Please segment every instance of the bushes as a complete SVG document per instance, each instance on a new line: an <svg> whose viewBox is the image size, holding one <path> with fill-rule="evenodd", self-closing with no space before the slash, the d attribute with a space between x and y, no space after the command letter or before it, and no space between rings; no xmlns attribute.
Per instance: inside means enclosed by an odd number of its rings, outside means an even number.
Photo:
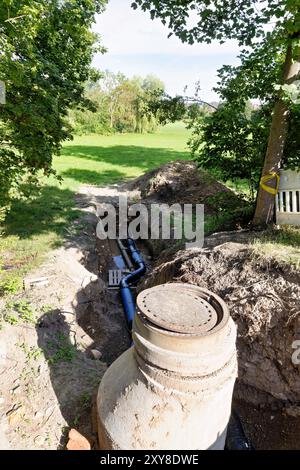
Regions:
<svg viewBox="0 0 300 470"><path fill-rule="evenodd" d="M196 118L192 126L193 133L189 143L192 152L200 167L205 169L217 171L223 180L236 180L243 179L247 181L252 200L254 199L263 161L264 152L267 142L267 130L270 119L270 115L265 113L263 109L259 110L255 110L248 107L240 108L233 106L229 103L225 103L219 107L217 111L205 117Z"/></svg>
<svg viewBox="0 0 300 470"><path fill-rule="evenodd" d="M113 132L109 125L108 119L106 119L102 112L93 112L89 110L81 111L83 110L71 110L69 116L70 120L74 133L78 135L94 134L101 134L105 135Z"/></svg>

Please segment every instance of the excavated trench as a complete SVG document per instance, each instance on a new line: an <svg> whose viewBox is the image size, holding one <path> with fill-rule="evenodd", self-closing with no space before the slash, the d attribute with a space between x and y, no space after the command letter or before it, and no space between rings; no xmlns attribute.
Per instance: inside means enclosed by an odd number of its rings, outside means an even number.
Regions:
<svg viewBox="0 0 300 470"><path fill-rule="evenodd" d="M142 289L167 282L181 281L197 285L212 290L226 301L233 317L238 326L238 341L239 377L234 395L234 406L241 418L247 434L257 449L296 449L300 447L299 437L300 425L298 421L300 396L299 367L291 363L292 347L293 340L300 334L298 313L300 309L299 273L287 267L253 258L248 245L254 235L246 231L217 234L207 238L205 248L201 250L184 250L177 252L175 247L158 251L156 241L154 249L149 241L138 246L147 260L152 253L157 254L144 279L137 286L138 291ZM87 327L108 366L130 346L130 338L118 290L106 290L102 297L102 304L98 305L95 312L95 302L89 306L79 321L83 328ZM98 270L103 283L107 282L109 269L114 269L113 258L120 253L115 242L97 240Z"/></svg>
<svg viewBox="0 0 300 470"><path fill-rule="evenodd" d="M202 251L180 252L172 256L164 253L150 264L149 244L139 243L139 248L148 263L148 273L138 285L138 291L161 283L179 281L192 283L210 289L222 297L228 304L239 329L238 341L239 377L234 394L234 407L241 419L246 433L256 449L296 449L300 447L299 438L300 426L298 418L297 393L298 369L286 362L282 364L273 356L282 354L283 330L289 335L287 340L292 340L298 328L297 316L290 315L290 324L286 324L286 312L283 308L283 303L278 300L278 288L286 283L285 292L281 292L282 299L286 299L288 293L294 300L294 305L289 307L296 309L298 298L295 294L295 283L299 281L295 273L276 275L269 281L270 269L254 263L247 267L247 248L244 244L245 234L241 233L237 243L227 241L228 234L207 240L207 247ZM106 284L101 296L102 302L90 302L78 323L93 339L95 348L101 350L102 358L108 366L130 346L130 337L118 289L108 289ZM98 266L102 286L107 283L109 269L115 269L113 258L120 254L116 241L109 240L103 241L97 240ZM244 306L248 302L258 313L256 318ZM288 399L282 400L280 393L289 394ZM275 312L273 318L269 318L270 312ZM248 288L241 286L244 280ZM288 353L287 348L284 352L286 358ZM289 373L291 378L286 379Z"/></svg>
<svg viewBox="0 0 300 470"><path fill-rule="evenodd" d="M101 300L90 302L83 314L79 316L78 321L79 325L87 332L94 342L94 347L100 351L102 360L109 365L131 346L131 336L129 331L123 306L121 302L120 291L119 287L111 288L108 287L109 271L118 269L113 259L120 256L120 251L115 240L101 240L97 239L96 248L98 255L98 271L102 289L101 296ZM150 256L148 250L143 244L139 243L138 246L146 263L148 271L150 269ZM132 287L134 294L137 288Z"/></svg>
<svg viewBox="0 0 300 470"><path fill-rule="evenodd" d="M184 250L163 250L153 264L153 268L141 285L142 289L168 282L187 282L211 290L220 296L228 305L232 316L238 327L238 336L237 343L239 374L234 393L234 407L241 417L247 434L257 449L300 449L299 431L300 393L299 365L292 362L293 342L300 337L299 315L300 309L300 282L299 271L288 265L253 256L249 242L253 239L253 234L247 231L215 234L207 238L204 249Z"/></svg>
<svg viewBox="0 0 300 470"><path fill-rule="evenodd" d="M130 343L130 339L122 306L120 302L119 294L118 290L110 290L107 288L108 274L109 269L116 269L113 265L113 256L115 256L117 250L116 243L109 240L101 241L97 239L96 246L96 250L98 254L98 274L101 281L101 290L87 306L83 314L79 316L78 321L79 325L84 329L93 340L94 344L94 348L100 351L102 360L109 366L117 357L129 347ZM98 286L95 285L96 291Z"/></svg>
<svg viewBox="0 0 300 470"><path fill-rule="evenodd" d="M246 231L236 231L216 234L207 238L204 249L176 251L176 247L169 248L153 246L151 240L146 243L138 244L144 258L148 263L148 271L144 279L137 286L138 291L145 288L167 282L186 282L206 288L216 293L228 304L232 316L238 327L238 351L239 377L234 394L234 405L241 418L247 434L257 449L300 449L300 419L300 397L299 366L291 362L293 340L300 337L299 317L300 305L300 286L299 272L286 265L253 257L249 244L254 235ZM88 303L77 309L79 325L90 335L94 342L93 347L100 351L102 360L109 365L130 346L130 338L118 290L107 290L108 270L116 268L112 259L120 253L115 241L102 241L96 240L98 283L91 283L91 293ZM128 188L114 189L108 197L106 188L104 198L100 193L95 199L95 206L108 202L117 204L116 198L121 192L128 194ZM151 262L149 258L154 252L156 256Z"/></svg>
<svg viewBox="0 0 300 470"><path fill-rule="evenodd" d="M186 282L206 288L218 294L228 305L232 316L238 327L238 351L239 377L234 394L234 405L241 418L247 434L257 449L300 449L300 443L300 396L299 365L291 363L293 341L300 338L300 282L299 271L278 262L254 257L249 244L255 235L246 231L235 231L216 234L206 238L204 250L179 250L175 245L149 241L139 246L145 259L150 255L154 255L145 278L137 286L138 291L148 287L168 282ZM116 201L116 197L122 194L146 203L185 201L191 203L200 201L207 205L212 214L215 208L209 206L211 194L221 193L226 189L221 185L213 184L205 174L198 177L192 162L173 162L109 192L106 187L104 198L101 192L95 199L95 205ZM79 320L81 325L90 330L96 343L108 365L129 347L130 341L125 318L118 292L102 288L107 281L107 271L113 267L112 260L118 250L115 243L97 241L98 273L103 286Z"/></svg>

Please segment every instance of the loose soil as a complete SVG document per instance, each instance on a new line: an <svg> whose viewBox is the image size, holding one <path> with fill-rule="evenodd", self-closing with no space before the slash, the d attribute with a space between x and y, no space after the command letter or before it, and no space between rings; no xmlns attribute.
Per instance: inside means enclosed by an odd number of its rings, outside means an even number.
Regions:
<svg viewBox="0 0 300 470"><path fill-rule="evenodd" d="M216 204L212 198L221 193L226 193L234 198L235 194L229 189L203 170L198 169L196 164L192 161L180 161L171 162L149 172L134 180L126 185L127 189L131 191L136 191L142 201L165 203L176 204L174 203L185 204L192 203L205 204L205 210L206 214L217 214L217 209Z"/></svg>

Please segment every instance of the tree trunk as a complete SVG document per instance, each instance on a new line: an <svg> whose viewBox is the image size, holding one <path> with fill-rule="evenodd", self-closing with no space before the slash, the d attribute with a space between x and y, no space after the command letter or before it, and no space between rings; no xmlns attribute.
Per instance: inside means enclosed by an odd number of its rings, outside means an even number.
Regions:
<svg viewBox="0 0 300 470"><path fill-rule="evenodd" d="M282 99L280 94L274 108L272 121L263 168L261 177L274 172L278 174L283 155L288 130L289 112L289 108ZM256 204L256 209L253 221L253 226L264 226L272 222L274 216L275 196L260 187L259 188ZM300 70L300 64L299 60L293 62L292 55L292 46L288 45L283 72L283 83L291 84L296 80ZM274 188L277 186L275 177L268 185Z"/></svg>
<svg viewBox="0 0 300 470"><path fill-rule="evenodd" d="M113 113L114 111L112 105L111 105L109 109L110 117L110 127L112 130L113 126Z"/></svg>

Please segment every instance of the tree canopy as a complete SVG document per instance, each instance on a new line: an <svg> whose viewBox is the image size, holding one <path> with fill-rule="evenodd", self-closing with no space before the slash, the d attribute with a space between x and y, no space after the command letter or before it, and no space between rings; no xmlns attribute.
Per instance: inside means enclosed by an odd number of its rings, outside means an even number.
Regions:
<svg viewBox="0 0 300 470"><path fill-rule="evenodd" d="M86 96L95 108L91 112L84 106L78 107L70 111L70 119L76 133L80 134L96 132L102 134L114 132L152 132L156 130L159 120L153 111L154 103L160 100L164 93L165 85L159 78L153 75L148 75L145 77L136 76L130 79L121 73L114 73L106 71L101 74L101 78L95 83L88 83L86 89Z"/></svg>
<svg viewBox="0 0 300 470"><path fill-rule="evenodd" d="M136 0L131 4L135 10L139 5L143 11L150 10L151 19L158 18L176 35L184 42L192 43L197 42L205 42L210 43L213 39L222 42L228 39L237 39L240 45L251 45L255 41L268 35L265 25L271 23L276 26L278 35L285 38L287 33L294 37L298 37L300 25L299 0L267 0L263 2L259 0L242 0L238 1L230 0L223 1L213 0Z"/></svg>
<svg viewBox="0 0 300 470"><path fill-rule="evenodd" d="M221 104L215 113L208 115L205 119L195 116L190 125L192 132L190 144L193 153L201 166L217 169L224 179L242 178L247 179L253 195L257 189L265 152L267 147L269 130L272 117L272 109L277 98L277 93L274 83L279 83L284 52L283 47L273 47L269 44L262 43L253 50L241 52L241 66L223 66L218 72L218 85L214 89L219 95L221 99ZM282 161L286 168L297 168L300 164L300 133L299 106L291 104L289 126L284 155ZM256 106L252 105L250 100L255 100Z"/></svg>
<svg viewBox="0 0 300 470"><path fill-rule="evenodd" d="M0 106L0 176L1 196L0 207L7 200L11 187L19 182L25 174L35 175L39 169L48 175L51 171L52 155L59 153L62 141L71 138L71 131L66 119L70 107L86 101L84 94L84 85L87 80L93 80L96 76L90 65L95 51L102 50L98 38L91 30L95 15L103 11L107 0L2 0L0 6L0 79L6 83L6 103Z"/></svg>

